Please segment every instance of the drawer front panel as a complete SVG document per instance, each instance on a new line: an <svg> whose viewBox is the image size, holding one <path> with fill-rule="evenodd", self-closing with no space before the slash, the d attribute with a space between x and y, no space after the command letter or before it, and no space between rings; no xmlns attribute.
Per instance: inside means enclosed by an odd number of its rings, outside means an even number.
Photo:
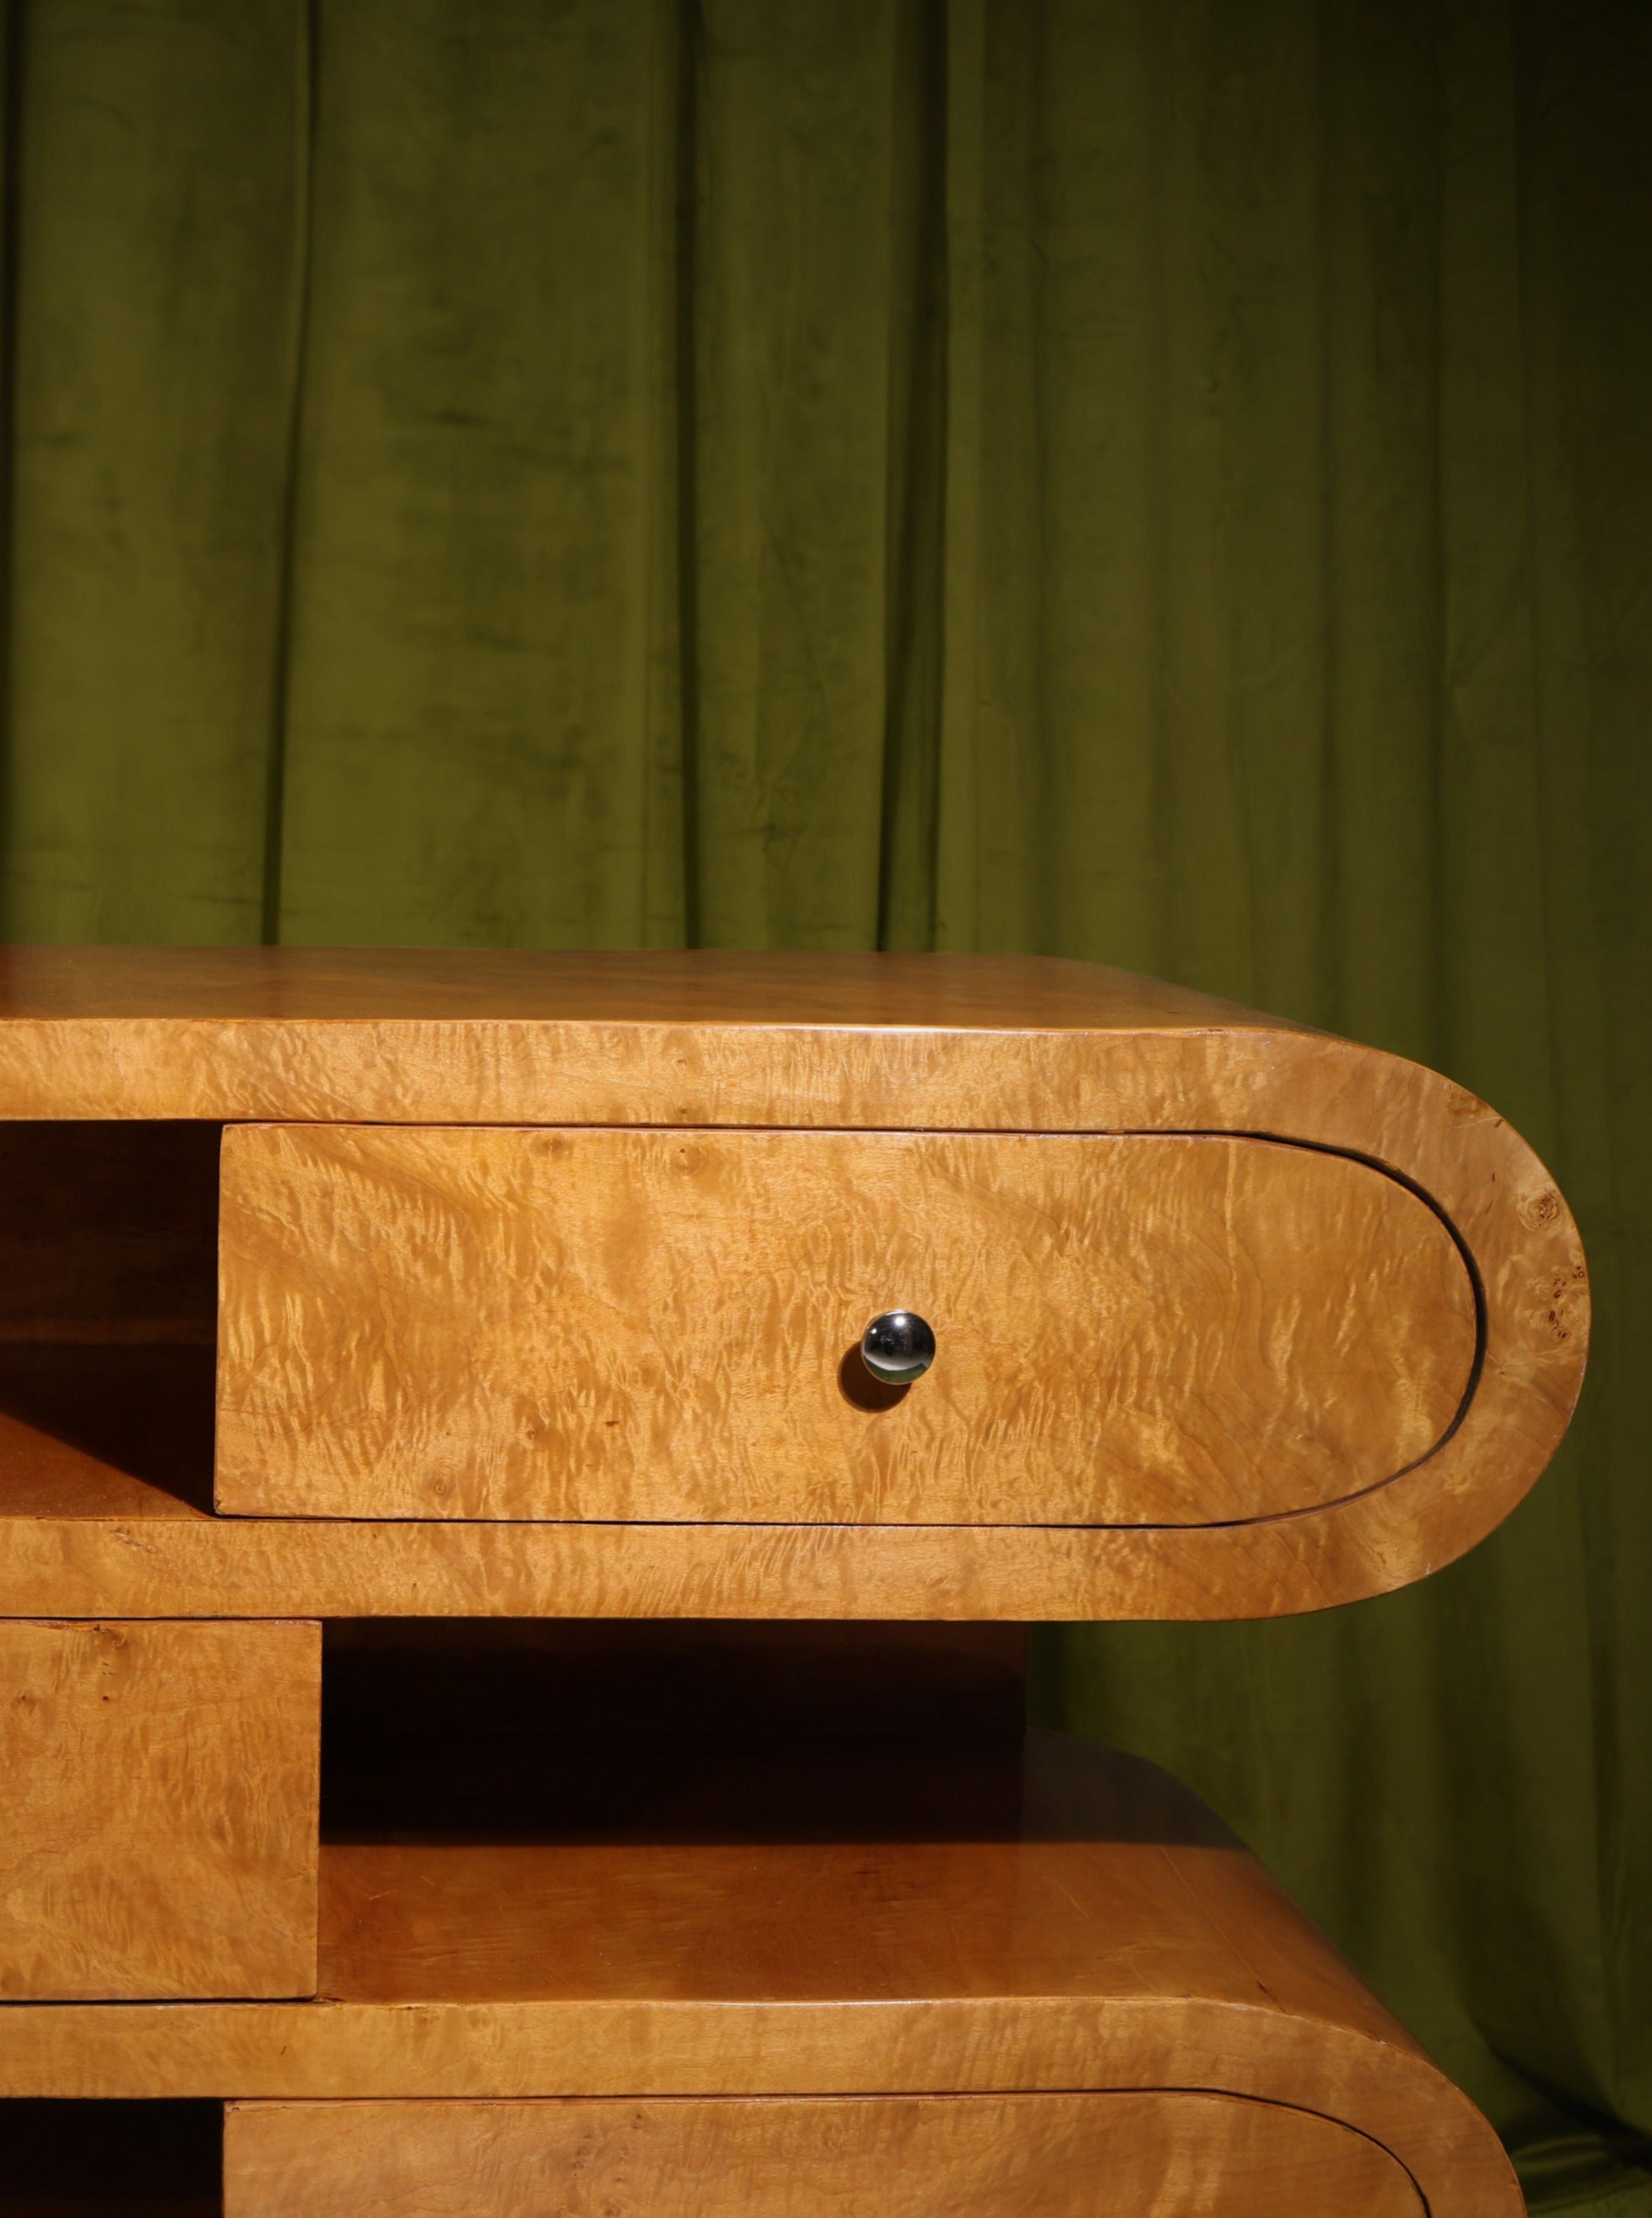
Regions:
<svg viewBox="0 0 1652 2218"><path fill-rule="evenodd" d="M1453 1422L1472 1373L1476 1331L1473 1290L1454 1240L1425 1202L1374 1168L1332 1154L1240 1137L245 1126L225 1133L221 1193L218 1502L226 1511L302 1515L923 1523L1204 1524L1311 1508L1380 1484L1427 1453ZM874 1391L857 1349L871 1317L904 1305L930 1321L939 1350L930 1372L900 1393Z"/></svg>
<svg viewBox="0 0 1652 2218"><path fill-rule="evenodd" d="M1154 2091L1066 2095L724 2100L247 2103L227 2108L225 2139L225 2218L517 2218L552 2210L570 2218L1274 2218L1283 2211L1352 2218L1423 2218L1423 2203L1406 2171L1378 2145L1323 2116L1215 2094Z"/></svg>
<svg viewBox="0 0 1652 2218"><path fill-rule="evenodd" d="M276 1622L29 1623L0 1623L0 2002L312 1995L316 1986L320 1644L319 1625Z"/></svg>

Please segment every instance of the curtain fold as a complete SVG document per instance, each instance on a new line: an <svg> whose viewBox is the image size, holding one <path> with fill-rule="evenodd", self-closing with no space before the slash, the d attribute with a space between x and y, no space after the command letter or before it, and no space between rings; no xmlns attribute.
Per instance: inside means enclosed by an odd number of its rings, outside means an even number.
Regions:
<svg viewBox="0 0 1652 2218"><path fill-rule="evenodd" d="M1582 1217L1600 1304L1594 1376L1560 1463L1501 1533L1420 1589L1308 1621L1226 1627L1049 1628L1038 1654L1041 1712L1168 1763L1238 1825L1500 2126L1543 2207L1652 2211L1652 1552L1649 1118L1652 492L1652 15L1622 0L11 0L5 42L4 930L19 939L1040 949L1144 969L1418 1056L1494 1100L1552 1163Z"/></svg>

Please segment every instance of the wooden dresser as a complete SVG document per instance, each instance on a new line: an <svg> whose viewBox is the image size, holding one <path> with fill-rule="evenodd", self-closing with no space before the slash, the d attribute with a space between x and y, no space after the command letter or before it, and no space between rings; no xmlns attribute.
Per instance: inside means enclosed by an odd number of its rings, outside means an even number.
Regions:
<svg viewBox="0 0 1652 2218"><path fill-rule="evenodd" d="M31 949L4 956L0 994L0 2215L120 2184L133 2208L256 2218L1193 2218L1194 2213L1518 2214L1521 2199L1492 2131L1210 1812L1150 1765L1023 1726L1026 1620L1268 1616L1358 1600L1426 1575L1483 1537L1536 1480L1568 1421L1585 1360L1588 1292L1575 1227L1543 1166L1493 1112L1441 1077L1392 1056L1119 972L1036 958Z"/></svg>

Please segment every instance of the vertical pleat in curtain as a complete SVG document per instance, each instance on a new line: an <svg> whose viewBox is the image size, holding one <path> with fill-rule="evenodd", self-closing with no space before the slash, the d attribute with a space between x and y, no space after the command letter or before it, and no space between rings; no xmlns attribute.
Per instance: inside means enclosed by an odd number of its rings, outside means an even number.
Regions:
<svg viewBox="0 0 1652 2218"><path fill-rule="evenodd" d="M1423 1057L1497 1102L1556 1166L1584 1218L1602 1311L1594 1379L1562 1462L1503 1533L1420 1590L1312 1620L1244 1627L1050 1629L1039 1654L1044 1714L1149 1752L1191 1778L1241 1828L1499 2123L1548 2206L1652 2211L1652 1499L1645 1484L1649 1311L1649 605L1652 601L1652 15L1628 0L11 0L5 53L5 930L20 939L1035 948L1150 970Z"/></svg>

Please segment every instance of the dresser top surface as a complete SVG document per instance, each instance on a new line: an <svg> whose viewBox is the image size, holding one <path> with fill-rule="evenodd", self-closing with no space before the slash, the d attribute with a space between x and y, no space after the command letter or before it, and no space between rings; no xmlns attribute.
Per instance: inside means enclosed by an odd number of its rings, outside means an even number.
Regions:
<svg viewBox="0 0 1652 2218"><path fill-rule="evenodd" d="M971 1031L1297 1029L1203 994L1104 966L1040 956L738 952L730 951L557 952L541 951L24 945L0 949L0 1021L393 1022L475 1022Z"/></svg>

